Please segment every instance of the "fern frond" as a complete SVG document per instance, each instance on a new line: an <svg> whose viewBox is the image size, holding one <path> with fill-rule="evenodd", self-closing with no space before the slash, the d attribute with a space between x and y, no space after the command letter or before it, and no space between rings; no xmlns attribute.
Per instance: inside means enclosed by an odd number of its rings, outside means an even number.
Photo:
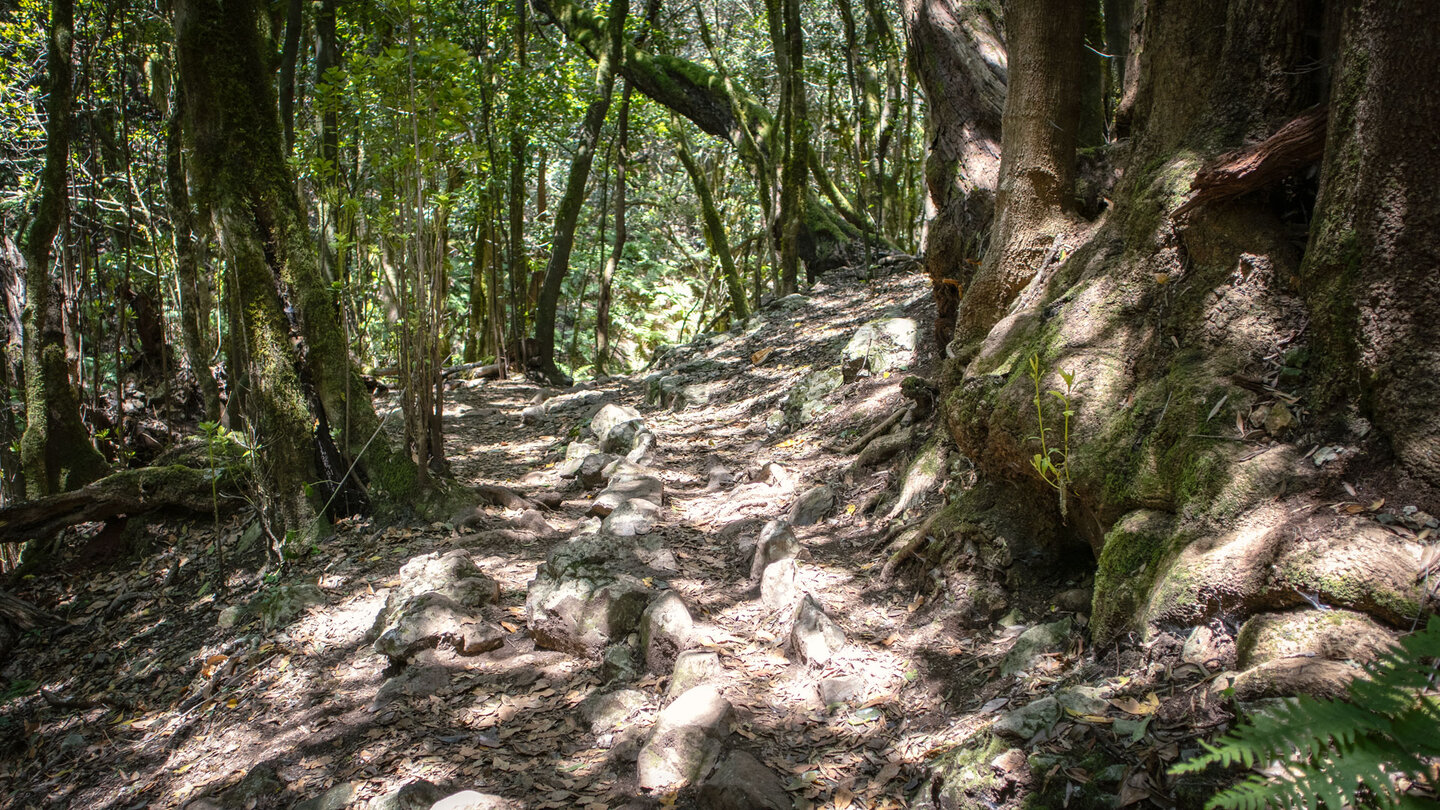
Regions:
<svg viewBox="0 0 1440 810"><path fill-rule="evenodd" d="M1212 798L1206 807L1247 810L1275 807L1336 810L1357 807L1408 809L1425 805L1397 789L1395 778L1402 775L1421 785L1433 784L1427 757L1440 757L1440 699L1434 691L1440 676L1435 659L1440 659L1440 617L1432 616L1423 631L1410 635L1368 667L1368 677L1354 680L1349 688L1350 702L1298 698L1286 700L1271 711L1256 714L1213 743L1201 743L1205 753L1170 768L1174 774L1194 773L1214 764L1252 768L1265 763L1283 763L1278 775L1254 774Z"/></svg>

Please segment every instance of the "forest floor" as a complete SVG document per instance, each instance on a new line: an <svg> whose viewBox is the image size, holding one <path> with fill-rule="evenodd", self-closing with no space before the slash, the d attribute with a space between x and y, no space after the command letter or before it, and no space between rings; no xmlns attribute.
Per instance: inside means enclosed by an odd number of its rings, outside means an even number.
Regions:
<svg viewBox="0 0 1440 810"><path fill-rule="evenodd" d="M934 379L937 364L928 340L933 307L924 275L896 267L878 278L828 277L807 295L775 302L747 327L676 349L660 365L704 368L707 401L676 408L646 401L648 372L586 386L582 405L523 420L520 412L552 393L524 380L459 382L446 406L447 453L457 479L467 486L500 485L525 495L560 492L560 508L542 513L481 506L446 521L348 521L316 552L279 570L266 569L256 543L244 551L244 514L220 521L171 520L147 524L123 555L76 538L63 565L19 584L18 595L64 618L63 628L23 640L3 672L9 690L0 699L0 806L105 808L400 807L391 791L424 779L446 794L471 789L508 798L521 808L674 806L676 796L648 796L636 785L636 753L665 698L668 675L640 673L628 686L649 696L612 729L594 729L579 713L582 701L607 687L600 662L537 648L526 628L526 588L549 551L583 526L594 493L557 476L556 465L602 401L637 407L657 440L648 462L666 484L663 517L650 537L670 553L668 588L680 594L698 623L697 645L718 653L721 669L712 681L736 709L730 745L748 751L775 773L798 808L885 808L924 805L933 793L931 762L971 739L1004 712L1068 682L1101 684L1110 703L1048 723L1021 748L998 744L985 752L974 806L1017 807L1031 791L1109 780L1105 793L1129 805L1143 799L1166 750L1152 739L1135 749L1156 706L1145 685L1102 670L1083 639L1091 570L1083 565L1006 596L1003 609L978 622L950 595L945 572L913 562L882 578L894 525L935 510L946 496L937 486L891 521L886 519L909 460L940 427L931 415L896 461L861 470L828 445L856 438L904 405L900 382L907 372ZM467 658L443 649L422 653L397 673L365 636L406 562L420 555L463 549L500 585L500 601L485 610L505 635L500 649ZM845 631L845 644L822 665L801 663L786 648L791 611L766 609L749 574L756 536L765 521L785 516L801 493L822 483L838 497L820 523L794 528L801 546L797 581ZM859 376L828 395L827 409L797 427L773 416L808 371L833 367L856 328L887 313L916 319L922 348L908 371ZM1004 678L998 670L1024 630L1073 615L1073 631ZM1036 770L1035 754L1048 748L1099 752L1109 775L1079 767ZM275 624L268 608L304 583L318 586L316 602ZM224 588L215 587L216 545L229 549Z"/></svg>

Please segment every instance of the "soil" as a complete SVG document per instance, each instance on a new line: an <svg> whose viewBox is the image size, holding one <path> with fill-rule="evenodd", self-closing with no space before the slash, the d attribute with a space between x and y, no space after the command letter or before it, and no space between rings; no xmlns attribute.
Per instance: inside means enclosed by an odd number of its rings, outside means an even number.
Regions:
<svg viewBox="0 0 1440 810"><path fill-rule="evenodd" d="M1083 638L1092 560L1006 592L1004 570L976 568L972 580L996 584L1008 622L980 620L957 598L948 571L917 554L902 558L892 579L880 577L895 528L938 510L947 495L937 487L904 514L886 520L909 459L938 428L930 415L898 459L861 471L831 446L848 444L906 404L900 385L907 372L934 380L937 363L927 339L910 371L860 376L832 395L832 410L797 428L776 426L772 414L807 371L836 366L842 347L860 325L888 313L913 317L926 337L935 314L927 277L900 264L869 279L836 272L804 296L772 303L748 329L710 336L663 354L653 370L585 385L601 399L525 424L520 412L552 391L522 379L459 382L446 407L447 457L460 484L509 487L522 495L561 492L561 507L539 516L487 505L467 508L457 517L347 520L312 554L277 569L268 565L243 512L222 522L165 520L127 527L128 553L100 561L83 531L70 538L58 566L15 585L17 595L60 617L62 624L22 638L4 669L0 708L0 804L20 808L290 807L345 782L354 785L353 808L414 780L502 795L534 808L691 803L691 797L644 796L635 785L635 746L654 712L637 714L618 734L592 734L576 707L604 685L599 662L536 648L525 629L526 586L548 551L583 521L593 494L557 476L555 466L601 400L639 407L657 440L652 463L666 484L665 518L656 533L677 559L678 571L666 584L684 598L724 667L717 684L739 711L732 740L778 773L798 807L895 808L929 801L936 759L971 743L1003 711L1070 682L1108 683L1117 697L1161 692L1155 742L1118 741L1102 720L1067 717L1022 752L1082 750L1122 766L1124 782L1165 796L1163 769L1180 741L1229 717L1194 697L1203 672L1180 676L1146 665L1146 650L1133 648L1101 662ZM437 650L395 672L364 638L404 562L419 554L465 548L502 589L492 617L506 632L503 648L470 658ZM847 632L846 647L821 667L796 663L784 653L789 614L765 609L749 576L754 541L763 522L784 515L800 492L823 482L837 493L837 507L817 525L799 527L799 582ZM975 805L1018 807L1030 793L1099 779L1095 769L1018 775L1014 751L991 766L994 786L974 795ZM720 389L711 402L672 409L647 400L647 376L705 359ZM1076 631L1063 649L1049 651L1019 676L999 676L999 664L1026 626L1072 615ZM326 601L275 627L252 616L222 627L227 608L272 601L283 585L318 584ZM764 497L737 497L737 485L709 486L711 472L722 465L742 484L778 463L791 483ZM861 694L847 705L821 705L819 680L846 674L862 678ZM642 676L634 686L663 699L666 677Z"/></svg>

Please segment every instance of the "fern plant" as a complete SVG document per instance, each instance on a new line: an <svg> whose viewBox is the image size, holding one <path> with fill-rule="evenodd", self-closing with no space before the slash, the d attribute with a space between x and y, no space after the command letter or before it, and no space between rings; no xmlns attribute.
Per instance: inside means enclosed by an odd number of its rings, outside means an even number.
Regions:
<svg viewBox="0 0 1440 810"><path fill-rule="evenodd" d="M1416 790L1434 796L1434 766L1427 759L1440 757L1440 694L1436 691L1437 662L1440 657L1440 617L1432 616L1424 630L1410 635L1368 667L1368 676L1351 682L1348 701L1316 699L1304 696L1287 700L1275 710L1258 714L1212 744L1202 743L1206 753L1172 767L1172 774L1195 773L1213 764L1254 768L1274 763L1269 775L1255 774L1213 797L1205 807L1253 810L1270 807L1340 810L1347 808L1436 808L1434 799L1420 799Z"/></svg>

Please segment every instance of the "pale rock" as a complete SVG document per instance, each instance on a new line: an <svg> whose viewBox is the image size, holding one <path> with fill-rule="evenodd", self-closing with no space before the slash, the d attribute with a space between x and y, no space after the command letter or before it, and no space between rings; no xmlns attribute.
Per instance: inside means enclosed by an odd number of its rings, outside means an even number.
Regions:
<svg viewBox="0 0 1440 810"><path fill-rule="evenodd" d="M913 364L918 343L919 328L917 322L910 318L897 317L875 320L861 326L842 351L841 362L844 377L848 382L864 370L877 375L887 372L907 369Z"/></svg>
<svg viewBox="0 0 1440 810"><path fill-rule="evenodd" d="M603 529L606 533L619 537L631 537L650 533L659 522L662 516L662 508L645 498L635 498L623 502L604 518Z"/></svg>
<svg viewBox="0 0 1440 810"><path fill-rule="evenodd" d="M721 673L722 669L718 654L712 650L691 649L682 652L676 657L667 694L671 698L677 697L692 688L711 681Z"/></svg>
<svg viewBox="0 0 1440 810"><path fill-rule="evenodd" d="M793 558L786 558L771 563L762 571L760 592L762 604L771 609L787 608L801 595L797 583L797 564Z"/></svg>
<svg viewBox="0 0 1440 810"><path fill-rule="evenodd" d="M780 560L794 558L799 554L800 546L788 523L783 520L771 520L761 529L757 541L750 576L752 581L759 578L769 565Z"/></svg>
<svg viewBox="0 0 1440 810"><path fill-rule="evenodd" d="M608 515L626 501L634 499L644 499L656 504L663 504L664 484L658 477L645 475L621 479L612 477L609 484L596 498L591 507L590 514L603 517Z"/></svg>
<svg viewBox="0 0 1440 810"><path fill-rule="evenodd" d="M615 691L594 694L582 701L578 709L581 717L587 722L592 733L597 735L617 729L631 716L654 708L654 703L647 693L636 689L620 689Z"/></svg>
<svg viewBox="0 0 1440 810"><path fill-rule="evenodd" d="M678 654L692 645L694 640L694 627L691 615L682 598L673 591L667 591L649 605L642 615L640 625L641 646L644 651L647 670L656 674L666 674L673 666Z"/></svg>
<svg viewBox="0 0 1440 810"><path fill-rule="evenodd" d="M492 794L484 794L471 790L467 790L448 796L432 805L429 810L520 810L524 807L522 803Z"/></svg>
<svg viewBox="0 0 1440 810"><path fill-rule="evenodd" d="M845 633L825 612L813 596L807 593L796 606L789 639L791 651L803 661L812 664L824 664L845 644Z"/></svg>
<svg viewBox="0 0 1440 810"><path fill-rule="evenodd" d="M729 723L732 712L730 703L712 685L701 685L687 691L660 712L650 736L637 757L637 781L641 788L653 791L672 791L702 780L716 764L723 749L723 739L729 732Z"/></svg>
<svg viewBox="0 0 1440 810"><path fill-rule="evenodd" d="M643 419L640 413L632 407L606 403L592 418L590 426L598 441L602 451L624 453L629 451L633 445L636 434L642 429Z"/></svg>
<svg viewBox="0 0 1440 810"><path fill-rule="evenodd" d="M559 477L566 479L575 477L582 465L585 459L599 452L597 446L586 442L574 441L567 446L565 459L557 465L556 470Z"/></svg>

